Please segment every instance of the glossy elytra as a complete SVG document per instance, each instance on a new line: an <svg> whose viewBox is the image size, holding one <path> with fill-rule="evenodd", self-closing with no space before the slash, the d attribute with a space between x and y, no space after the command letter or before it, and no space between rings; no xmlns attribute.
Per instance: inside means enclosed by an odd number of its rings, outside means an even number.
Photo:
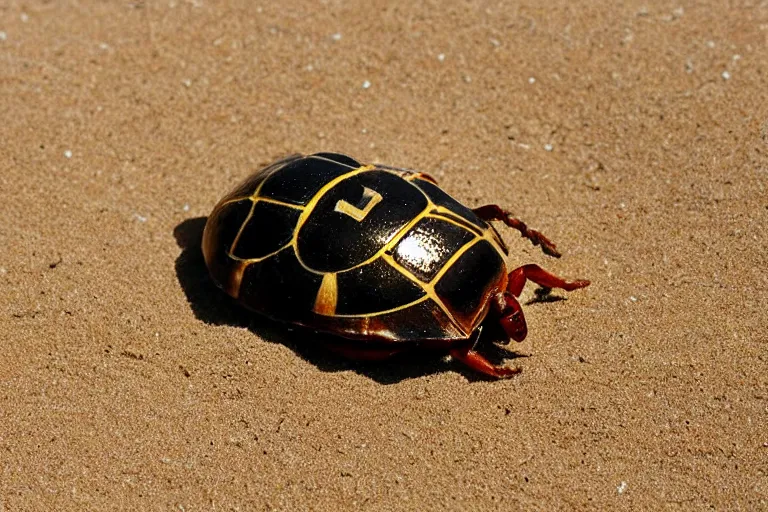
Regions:
<svg viewBox="0 0 768 512"><path fill-rule="evenodd" d="M320 153L307 156L297 155L283 159L251 175L218 203L206 222L203 239L204 258L215 283L248 308L277 320L298 324L339 337L329 347L352 358L381 359L412 349L434 349L444 351L476 370L493 377L507 377L521 369L494 365L475 350L482 326L492 322L502 327L507 337L521 342L528 332L518 298L527 279L547 288L574 290L589 285L587 280L567 281L531 264L508 270L506 262L509 251L490 222L500 220L552 256L560 256L552 242L498 206L490 205L471 210L450 197L426 174L380 165L364 165L344 154Z"/></svg>

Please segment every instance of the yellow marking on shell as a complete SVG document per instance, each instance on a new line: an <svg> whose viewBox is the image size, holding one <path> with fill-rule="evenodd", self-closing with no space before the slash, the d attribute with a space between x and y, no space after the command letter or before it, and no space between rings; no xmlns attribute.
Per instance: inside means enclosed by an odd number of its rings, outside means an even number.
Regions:
<svg viewBox="0 0 768 512"><path fill-rule="evenodd" d="M426 294L421 297L413 301L394 308L388 310L378 311L373 313L355 314L336 314L332 316L340 318L369 318L374 317L392 313L408 308L425 301L430 299L429 295Z"/></svg>
<svg viewBox="0 0 768 512"><path fill-rule="evenodd" d="M253 203L248 215L240 227L227 255L234 260L239 261L259 261L275 254L285 247L282 247L276 251L266 256L259 258L246 260L236 257L233 253L243 232L245 227L252 217L255 209L256 203L262 201L280 205L295 209L303 210L304 207L268 198L263 198L258 196L266 181L289 163L284 161L283 165L277 168L266 178L261 181L257 186L254 192L248 196L233 198L221 203L216 206L216 211L229 204L250 199Z"/></svg>
<svg viewBox="0 0 768 512"><path fill-rule="evenodd" d="M429 283L429 286L434 287L442 277L464 253L480 241L483 238L475 237L474 239L468 242L458 249L446 262Z"/></svg>
<svg viewBox="0 0 768 512"><path fill-rule="evenodd" d="M483 238L487 240L494 248L499 254L506 266L506 261L509 255L509 251L507 247L504 243L496 229L492 226L487 230L485 230L483 234Z"/></svg>
<svg viewBox="0 0 768 512"><path fill-rule="evenodd" d="M328 273L324 275L321 285L317 294L313 310L315 313L326 316L333 316L335 313L338 296L337 281L337 277L335 273Z"/></svg>
<svg viewBox="0 0 768 512"><path fill-rule="evenodd" d="M476 236L482 236L482 230L478 227L473 225L467 220L465 224L455 219L456 214L449 216L441 211L434 213L434 209L428 216L431 218L442 220L460 227L464 230L469 232ZM437 207L438 210L445 210L444 208ZM472 229L473 226L476 229Z"/></svg>
<svg viewBox="0 0 768 512"><path fill-rule="evenodd" d="M276 175L276 174L290 163L291 163L295 160L291 160L289 161L285 161L278 167L271 171L269 175L260 182L250 197L254 200L259 197L260 192L266 182L272 177Z"/></svg>
<svg viewBox="0 0 768 512"><path fill-rule="evenodd" d="M431 289L435 295L434 288L440 280L452 267L460 257L472 247L484 239L480 237L475 237L473 240L467 243L457 250L446 262L431 281L429 284L425 285L425 289ZM475 323L479 315L483 314L482 310L473 318L469 330L465 330L464 328L454 316L447 307L440 303L440 305L454 324L463 332L467 335L471 333L471 328Z"/></svg>
<svg viewBox="0 0 768 512"><path fill-rule="evenodd" d="M453 315L437 294L434 288L434 282L426 283L421 282L417 277L396 262L393 257L388 254L381 256L387 263L407 278L416 283L425 291L427 297L433 301L437 306L441 308L446 315L454 324L457 328L463 332L462 328L454 318Z"/></svg>
<svg viewBox="0 0 768 512"><path fill-rule="evenodd" d="M505 263L508 256L508 251L505 244L498 234L493 225L487 222L488 228L482 229L456 213L442 206L436 206L437 214L430 215L430 217L437 218L447 221L465 229L478 236L478 232L481 238L489 242L497 252ZM457 216L466 221L468 225L464 225L447 215Z"/></svg>
<svg viewBox="0 0 768 512"><path fill-rule="evenodd" d="M367 259L351 267L337 271L339 272L346 272L366 265L374 261L392 249L407 233L414 226L423 218L429 215L430 206L428 205L423 211L418 214L394 235L390 241L385 244L375 253ZM318 274L322 274L324 273L310 268L301 260L297 250L297 258L302 266L309 271Z"/></svg>
<svg viewBox="0 0 768 512"><path fill-rule="evenodd" d="M341 165L350 169L356 169L355 167L345 163L325 157L316 155L307 155L307 158L313 158L311 159L321 160L333 163L339 165Z"/></svg>
<svg viewBox="0 0 768 512"><path fill-rule="evenodd" d="M300 210L304 210L305 206L290 203L274 199L265 197L252 197L253 200L257 202L262 202L274 204L294 209Z"/></svg>
<svg viewBox="0 0 768 512"><path fill-rule="evenodd" d="M434 185L437 185L437 181L429 175L421 172L407 171L409 174L402 176L404 180L411 182L417 179L421 179L419 180L425 181Z"/></svg>
<svg viewBox="0 0 768 512"><path fill-rule="evenodd" d="M235 258L233 253L248 221L251 219L255 208L255 202L252 201L252 205L250 210L246 218L243 222L238 231L238 232L233 241L228 252L229 256L234 259Z"/></svg>
<svg viewBox="0 0 768 512"><path fill-rule="evenodd" d="M339 183L352 177L375 168L373 165L366 165L336 177L327 183L317 191L307 204L299 218L293 234L292 244L296 244L298 234L305 223L322 197ZM305 268L312 270L302 263L300 257L297 252L300 261Z"/></svg>
<svg viewBox="0 0 768 512"><path fill-rule="evenodd" d="M300 217L294 230L292 242L288 245L296 246L299 232L301 228L311 214L313 209L319 201L321 196L327 192L340 182L363 172L373 170L380 170L391 172L385 169L378 169L373 165L366 165L336 178L321 188L306 206ZM367 264L375 260L398 243L401 238L420 220L428 214L435 206L428 197L424 194L427 201L427 207L410 221L373 255L369 258L343 271L351 270ZM324 272L318 271L311 268L303 261L297 249L296 256L301 266L310 272L317 274L324 274Z"/></svg>
<svg viewBox="0 0 768 512"><path fill-rule="evenodd" d="M363 199L368 201L362 209L361 209L342 199L337 202L335 206L334 211L348 215L358 222L362 222L372 209L383 200L383 196L374 190L367 187L363 187Z"/></svg>
<svg viewBox="0 0 768 512"><path fill-rule="evenodd" d="M229 275L229 279L225 289L226 293L235 299L239 298L240 287L242 282L242 277L245 270L248 265L247 263L241 260L233 267Z"/></svg>
<svg viewBox="0 0 768 512"><path fill-rule="evenodd" d="M247 264L253 263L257 263L265 260L271 257L276 255L287 248L293 246L290 242L272 252L260 257L252 258L241 258L236 256L232 254L229 254L229 257L234 260L243 262Z"/></svg>

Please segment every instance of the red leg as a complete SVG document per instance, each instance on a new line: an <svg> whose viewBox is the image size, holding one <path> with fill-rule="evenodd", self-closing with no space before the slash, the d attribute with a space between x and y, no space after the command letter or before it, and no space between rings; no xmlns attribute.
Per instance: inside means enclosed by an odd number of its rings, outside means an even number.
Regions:
<svg viewBox="0 0 768 512"><path fill-rule="evenodd" d="M501 307L497 306L499 315L499 322L509 338L519 342L523 341L527 335L527 325L520 305L517 299L507 292L499 295L497 301Z"/></svg>
<svg viewBox="0 0 768 512"><path fill-rule="evenodd" d="M461 362L476 371L492 377L501 378L509 377L522 372L521 368L514 367L507 367L494 365L480 354L472 349L453 349L449 352L453 358Z"/></svg>
<svg viewBox="0 0 768 512"><path fill-rule="evenodd" d="M554 244L548 238L538 231L529 228L520 220L512 216L511 212L503 209L497 205L486 205L472 210L477 216L486 221L503 221L507 226L520 231L521 236L530 240L534 246L540 245L544 253L551 256L559 258L561 255Z"/></svg>
<svg viewBox="0 0 768 512"><path fill-rule="evenodd" d="M507 288L507 292L516 297L519 296L527 280L530 280L541 286L549 288L559 288L568 291L586 287L591 283L587 280L566 281L534 264L528 264L514 270L510 273Z"/></svg>
<svg viewBox="0 0 768 512"><path fill-rule="evenodd" d="M478 329L467 342L451 349L450 354L454 359L463 363L474 370L485 375L497 378L505 378L522 372L521 368L517 368L495 365L489 361L479 353L473 350L480 336L480 329Z"/></svg>

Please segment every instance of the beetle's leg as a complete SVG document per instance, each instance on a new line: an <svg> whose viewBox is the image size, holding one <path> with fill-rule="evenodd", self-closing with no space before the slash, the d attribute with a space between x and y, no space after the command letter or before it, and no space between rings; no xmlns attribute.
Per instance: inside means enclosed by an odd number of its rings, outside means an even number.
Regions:
<svg viewBox="0 0 768 512"><path fill-rule="evenodd" d="M450 354L454 359L459 361L476 371L495 378L503 378L512 376L521 372L521 368L494 365L474 349L480 334L480 328L467 341L460 346L451 349Z"/></svg>
<svg viewBox="0 0 768 512"><path fill-rule="evenodd" d="M527 325L520 305L516 298L509 292L498 293L494 299L495 308L499 316L499 322L508 337L519 342L524 340L527 335Z"/></svg>
<svg viewBox="0 0 768 512"><path fill-rule="evenodd" d="M511 212L503 209L499 205L492 204L473 209L474 213L483 220L488 221L503 221L507 226L520 231L522 237L529 239L535 246L540 245L544 253L551 256L559 258L561 255L554 244L548 238L538 231L528 228L526 224L520 220L512 216Z"/></svg>
<svg viewBox="0 0 768 512"><path fill-rule="evenodd" d="M523 371L518 367L510 367L494 365L479 353L472 349L457 349L450 350L451 356L476 371L492 377L501 378L509 377Z"/></svg>
<svg viewBox="0 0 768 512"><path fill-rule="evenodd" d="M574 290L588 286L591 281L583 280L567 281L543 269L539 266L534 264L529 264L520 267L512 271L509 275L507 287L507 292L515 297L519 296L527 280L530 280L539 285L548 288L559 288L568 291Z"/></svg>

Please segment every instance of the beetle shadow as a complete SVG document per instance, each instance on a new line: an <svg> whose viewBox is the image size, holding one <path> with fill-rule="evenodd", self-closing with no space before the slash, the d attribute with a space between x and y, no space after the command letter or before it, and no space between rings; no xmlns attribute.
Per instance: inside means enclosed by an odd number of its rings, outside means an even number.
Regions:
<svg viewBox="0 0 768 512"><path fill-rule="evenodd" d="M340 339L329 335L275 321L247 310L215 285L210 277L202 254L201 243L206 216L184 220L174 228L174 237L182 251L175 263L176 275L196 318L210 325L227 325L248 329L262 340L285 345L295 353L321 370L328 372L353 371L382 384L392 384L405 380L448 371L457 371L471 381L488 380L483 376L478 374L462 364L455 362L447 363L443 357L433 352L409 351L380 362L357 361L347 359L328 350L324 345L327 340ZM521 356L488 342L483 348L483 353L494 363Z"/></svg>
<svg viewBox="0 0 768 512"><path fill-rule="evenodd" d="M567 301L566 297L558 295L554 295L552 292L552 288L544 287L545 286L540 286L534 290L534 297L529 300L525 303L526 306L535 304L544 303L551 303L563 301Z"/></svg>

